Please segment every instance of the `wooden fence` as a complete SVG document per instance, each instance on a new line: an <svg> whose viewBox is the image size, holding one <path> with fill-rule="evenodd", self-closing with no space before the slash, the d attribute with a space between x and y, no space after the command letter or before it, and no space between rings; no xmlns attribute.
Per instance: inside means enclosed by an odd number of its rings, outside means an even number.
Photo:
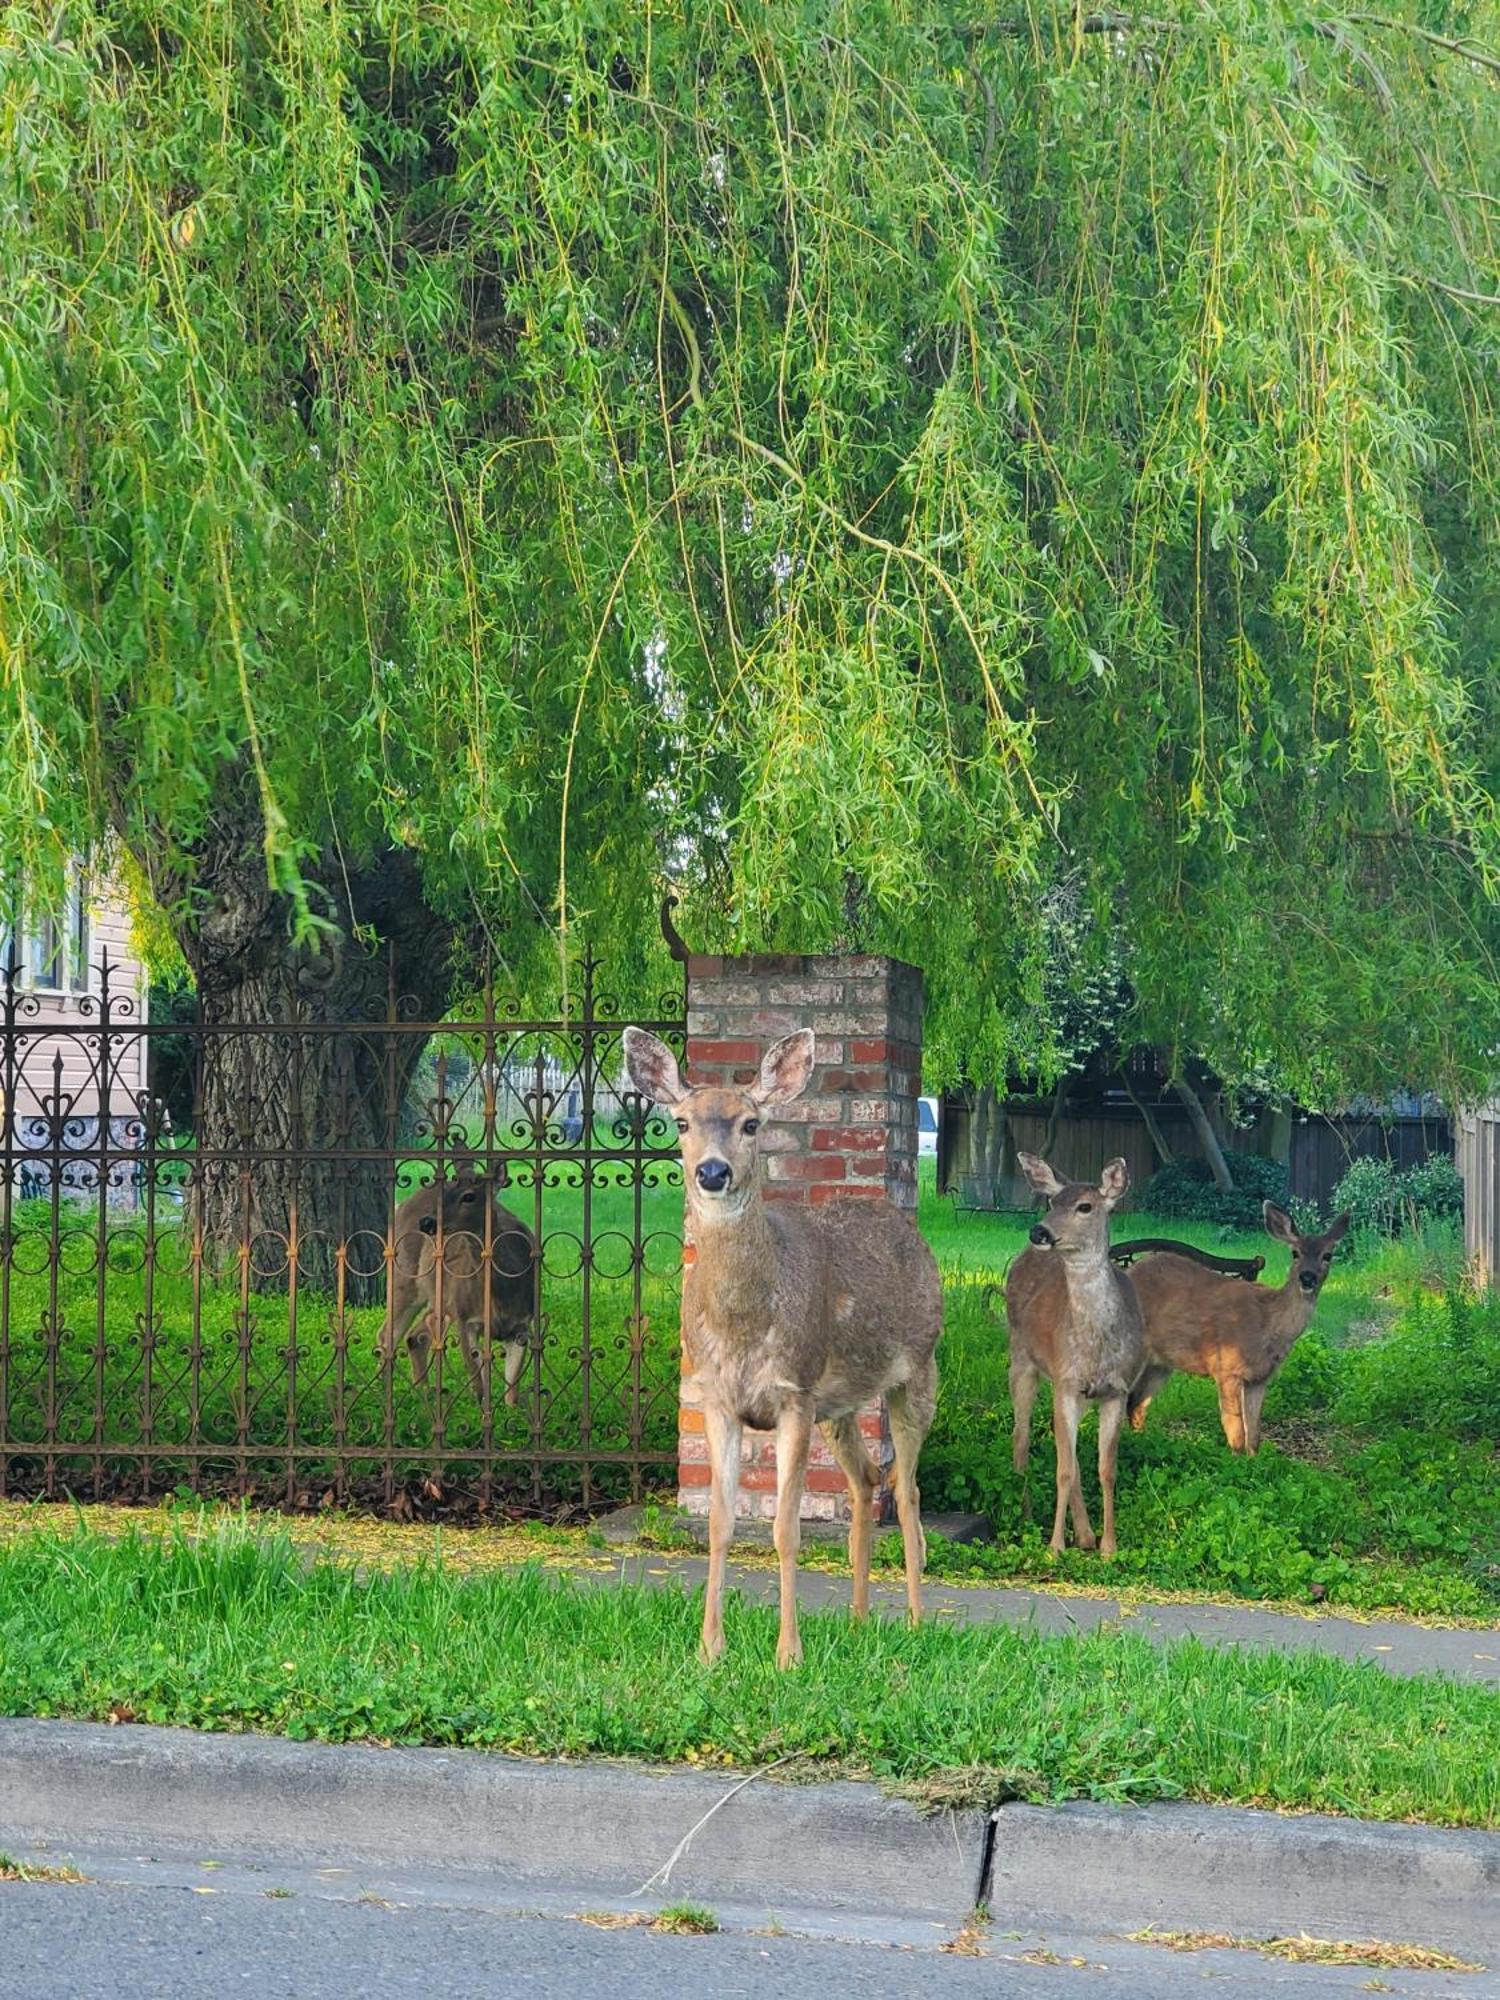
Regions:
<svg viewBox="0 0 1500 2000"><path fill-rule="evenodd" d="M1355 1158L1387 1157L1399 1172L1436 1154L1452 1154L1454 1133L1447 1118L1402 1117L1383 1121L1373 1116L1323 1117L1300 1113L1292 1123L1288 1164L1292 1195L1326 1214L1337 1183ZM1097 1105L1059 1119L1047 1158L1064 1178L1094 1178L1110 1157L1125 1158L1135 1190L1143 1188L1159 1164L1140 1114L1131 1106ZM1017 1151L1044 1151L1049 1121L1047 1110L1015 1102L1008 1108L1006 1138L998 1191L1000 1207L1029 1208L1034 1200L1015 1164ZM1152 1110L1165 1141L1179 1160L1202 1159L1202 1148L1184 1111L1159 1101ZM1228 1131L1212 1102L1205 1107L1225 1150L1257 1151L1255 1131ZM962 1132L955 1129L942 1156L960 1163L966 1155ZM945 1120L961 1120L964 1114L949 1101L943 1106Z"/></svg>
<svg viewBox="0 0 1500 2000"><path fill-rule="evenodd" d="M1500 1276L1500 1099L1495 1099L1476 1110L1461 1112L1456 1122L1456 1160L1465 1185L1465 1249L1483 1282L1492 1283Z"/></svg>

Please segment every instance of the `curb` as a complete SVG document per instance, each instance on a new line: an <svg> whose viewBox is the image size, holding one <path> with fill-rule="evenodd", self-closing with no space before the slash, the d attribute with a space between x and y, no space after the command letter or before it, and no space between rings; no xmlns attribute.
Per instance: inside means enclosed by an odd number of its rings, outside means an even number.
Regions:
<svg viewBox="0 0 1500 2000"><path fill-rule="evenodd" d="M1408 1941L1481 1957L1500 1933L1500 1834L1177 1804L1119 1808L1085 1803L945 1811L929 1818L867 1783L789 1784L595 1761L575 1764L524 1760L483 1752L372 1748L128 1726L0 1719L0 1845L106 1849L273 1862L445 1869L490 1875L520 1893L563 1890L611 1900L635 1897L691 1833L666 1882L646 1893L653 1904L683 1897L774 1914L802 1910L960 1925L980 1901L1000 1926L1127 1933L1144 1927Z"/></svg>
<svg viewBox="0 0 1500 2000"><path fill-rule="evenodd" d="M1481 1958L1494 1956L1500 1929L1500 1834L1212 1806L1161 1804L1122 1809L1082 1802L1050 1807L1009 1804L996 1810L987 1895L991 1916L1000 1925L1019 1915L1035 1923L1129 1933L1147 1927L1267 1936L1297 1935L1416 1943Z"/></svg>
<svg viewBox="0 0 1500 2000"><path fill-rule="evenodd" d="M742 1778L592 1761L576 1764L523 1760L485 1752L371 1748L129 1725L122 1728L31 1720L0 1720L0 1844L150 1848L214 1857L439 1867L494 1873L520 1889L569 1888L608 1898L631 1897ZM858 1782L799 1785L757 1782L701 1826L653 1903L689 1897L755 1907L901 1915L959 1925L975 1905L989 1817L978 1809L923 1818L911 1805Z"/></svg>

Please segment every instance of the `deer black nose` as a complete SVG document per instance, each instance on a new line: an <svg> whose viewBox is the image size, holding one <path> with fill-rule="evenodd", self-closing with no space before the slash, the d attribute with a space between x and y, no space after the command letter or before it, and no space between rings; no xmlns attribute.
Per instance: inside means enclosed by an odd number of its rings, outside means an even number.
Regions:
<svg viewBox="0 0 1500 2000"><path fill-rule="evenodd" d="M1050 1231L1043 1224L1039 1223L1032 1227L1029 1233L1029 1239L1032 1244L1040 1246L1051 1246L1055 1244L1055 1239Z"/></svg>
<svg viewBox="0 0 1500 2000"><path fill-rule="evenodd" d="M1304 1291L1312 1291L1316 1289L1319 1281L1316 1273L1305 1271L1300 1274L1300 1283Z"/></svg>
<svg viewBox="0 0 1500 2000"><path fill-rule="evenodd" d="M731 1179L731 1169L725 1161L714 1159L708 1159L701 1162L696 1169L696 1179L699 1186L706 1192L721 1192L727 1188Z"/></svg>

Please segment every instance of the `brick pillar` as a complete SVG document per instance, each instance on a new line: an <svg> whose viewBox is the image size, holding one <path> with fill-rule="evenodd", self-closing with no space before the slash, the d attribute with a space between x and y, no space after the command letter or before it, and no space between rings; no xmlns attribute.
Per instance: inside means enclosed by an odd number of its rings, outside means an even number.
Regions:
<svg viewBox="0 0 1500 2000"><path fill-rule="evenodd" d="M693 1085L753 1082L766 1047L792 1030L811 1026L816 1036L815 1068L807 1092L763 1124L760 1147L766 1158L768 1199L818 1204L837 1198L886 1196L907 1209L915 1209L923 990L918 969L883 956L759 954L739 957L691 956L688 961L687 1074ZM679 1505L693 1514L707 1513L709 1476L699 1388L685 1359L679 1419ZM819 1431L810 1450L802 1519L845 1522L849 1515L848 1484ZM776 1505L775 1441L770 1434L746 1431L738 1517L771 1519ZM891 1447L884 1405L877 1401L859 1416L868 1447L882 1468L890 1463ZM890 1494L877 1495L877 1519L892 1518Z"/></svg>

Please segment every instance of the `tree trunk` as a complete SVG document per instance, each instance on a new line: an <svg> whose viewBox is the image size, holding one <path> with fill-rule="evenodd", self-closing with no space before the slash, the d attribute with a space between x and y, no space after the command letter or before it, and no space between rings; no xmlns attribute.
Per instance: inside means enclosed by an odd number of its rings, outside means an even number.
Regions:
<svg viewBox="0 0 1500 2000"><path fill-rule="evenodd" d="M1149 1106L1137 1095L1130 1082L1127 1069L1122 1065L1120 1072L1121 1080L1126 1093L1141 1116L1159 1164L1168 1166L1174 1162L1174 1156Z"/></svg>
<svg viewBox="0 0 1500 2000"><path fill-rule="evenodd" d="M982 1182L987 1160L993 1091L986 1085L974 1090L969 1132L969 1174Z"/></svg>
<svg viewBox="0 0 1500 2000"><path fill-rule="evenodd" d="M294 1246L298 1289L332 1291L343 1264L347 1304L380 1304L385 1296L384 1246L391 1212L400 1111L427 1037L389 1025L392 987L400 1019L434 1021L448 1002L454 932L426 903L415 859L403 850L384 850L356 869L330 856L308 874L329 927L310 950L293 947L288 901L268 885L257 817L242 798L227 804L201 854L198 881L203 901L180 939L195 977L201 1027L195 1091L195 1200L207 1262L220 1277L237 1276L246 1257L250 1290L286 1291Z"/></svg>
<svg viewBox="0 0 1500 2000"><path fill-rule="evenodd" d="M1258 1151L1265 1157L1289 1168L1293 1133L1293 1119L1290 1109L1268 1106L1261 1111L1257 1136Z"/></svg>
<svg viewBox="0 0 1500 2000"><path fill-rule="evenodd" d="M1184 1076L1173 1076L1172 1086L1184 1104L1210 1169L1216 1188L1223 1193L1233 1192L1233 1182L1221 1147L1198 1093Z"/></svg>
<svg viewBox="0 0 1500 2000"><path fill-rule="evenodd" d="M1056 1142L1058 1130L1065 1106L1067 1079L1065 1075L1058 1078L1046 1126L1041 1144L1040 1156L1051 1165L1051 1154Z"/></svg>
<svg viewBox="0 0 1500 2000"><path fill-rule="evenodd" d="M994 1086L987 1086L985 1093L989 1099L990 1111L983 1167L987 1184L996 1198L1001 1171L1007 1130L1007 1117L1004 1100Z"/></svg>

